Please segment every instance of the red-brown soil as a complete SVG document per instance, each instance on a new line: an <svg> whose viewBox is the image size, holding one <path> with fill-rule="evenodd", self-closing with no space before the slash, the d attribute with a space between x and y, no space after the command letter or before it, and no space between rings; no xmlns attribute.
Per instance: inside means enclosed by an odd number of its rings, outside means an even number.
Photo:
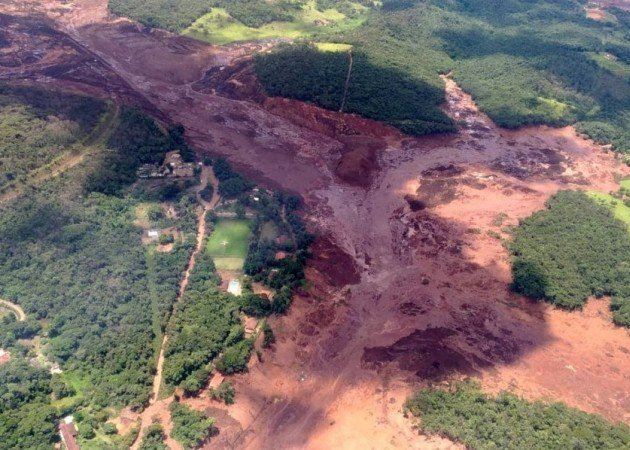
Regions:
<svg viewBox="0 0 630 450"><path fill-rule="evenodd" d="M226 157L238 168L261 183L294 191L304 196L310 227L319 234L307 272L308 289L298 295L288 316L270 319L278 340L272 350L263 352L263 361L252 360L249 373L232 377L237 390L237 404L226 408L203 395L188 402L217 416L220 433L207 447L230 448L454 448L448 440L418 436L400 412L405 397L417 387L471 376L479 378L487 390L511 389L529 398L556 400L630 424L629 332L612 325L605 300L591 301L584 311L569 313L510 294L510 264L502 239L510 239L506 229L539 208L559 189L617 190L617 178L629 172L612 154L578 136L572 128L533 127L511 132L496 128L448 77L446 112L465 124L458 134L418 139L402 136L384 125L290 101L262 98L244 62L254 46L210 47L164 33L147 32L125 20L106 17L105 0L85 0L72 5L52 0L3 2L0 11L24 20L45 20L72 43L67 51L92 54L104 85L54 72L43 78L36 63L23 62L25 80L93 92L120 89L117 101L147 103L170 121L184 123L189 141L203 152ZM202 81L205 70L233 64L235 77ZM66 57L51 42L44 53L52 65ZM14 32L24 50L29 49L28 27ZM1 66L0 78L15 78L20 68Z"/></svg>

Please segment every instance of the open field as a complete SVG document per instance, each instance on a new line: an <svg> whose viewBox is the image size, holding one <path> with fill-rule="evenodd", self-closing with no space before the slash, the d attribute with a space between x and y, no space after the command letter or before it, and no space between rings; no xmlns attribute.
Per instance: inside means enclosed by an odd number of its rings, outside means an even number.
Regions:
<svg viewBox="0 0 630 450"><path fill-rule="evenodd" d="M222 270L241 270L248 250L249 237L251 233L250 224L250 220L219 219L215 224L211 235L208 240L206 250L215 262L217 269Z"/></svg>
<svg viewBox="0 0 630 450"><path fill-rule="evenodd" d="M624 204L622 200L618 199L607 193L599 192L589 192L588 195L597 200L600 204L609 208L613 211L615 218L619 219L628 225L630 232L630 207Z"/></svg>
<svg viewBox="0 0 630 450"><path fill-rule="evenodd" d="M360 26L365 20L367 16L367 9L358 4L354 4L359 11L366 11L354 18L348 18L343 14L333 9L318 11L315 7L315 2L311 0L305 4L302 10L295 15L294 20L273 22L257 27L250 27L235 19L223 8L213 8L212 11L196 20L192 25L183 31L184 35L215 44L225 44L242 41L285 38L283 39L296 39L306 37L321 32L323 28L328 32L349 30Z"/></svg>

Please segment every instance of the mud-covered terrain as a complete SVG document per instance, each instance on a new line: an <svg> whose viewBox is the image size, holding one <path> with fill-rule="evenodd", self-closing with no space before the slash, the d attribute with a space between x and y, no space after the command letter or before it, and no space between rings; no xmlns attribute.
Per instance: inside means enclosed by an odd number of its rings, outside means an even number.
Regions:
<svg viewBox="0 0 630 450"><path fill-rule="evenodd" d="M535 304L509 293L510 269L505 243L510 227L544 205L545 200L560 189L617 190L617 179L629 171L613 154L578 136L572 128L531 127L517 131L500 130L478 111L470 98L448 78L446 112L463 126L458 134L417 139L406 137L381 124L287 100L264 98L247 63L247 55L259 49L255 46L212 47L162 32L148 31L129 21L107 17L105 0L85 0L76 2L15 0L0 4L2 26L0 77L66 87L91 93L115 93L115 100L138 104L164 120L185 125L190 142L203 152L224 157L259 182L297 192L304 197L311 226L318 235L308 269L308 288L298 295L289 315L272 321L278 340L273 351L265 353L262 362L252 361L249 374L234 376L238 402L227 408L202 396L189 402L217 418L220 432L208 446L226 448L452 448L454 444L439 438L419 437L400 411L405 397L418 386L474 376L490 391L509 389L528 398L559 400L576 407L630 423L629 332L611 325L606 300L593 301L581 312L563 312L543 304Z"/></svg>

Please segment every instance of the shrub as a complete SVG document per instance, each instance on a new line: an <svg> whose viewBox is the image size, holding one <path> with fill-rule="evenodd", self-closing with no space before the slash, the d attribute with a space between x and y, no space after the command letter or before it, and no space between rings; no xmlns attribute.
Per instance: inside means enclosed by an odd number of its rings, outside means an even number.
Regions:
<svg viewBox="0 0 630 450"><path fill-rule="evenodd" d="M215 431L214 423L214 419L206 417L203 413L193 410L187 406L177 402L173 402L169 408L173 424L171 435L187 449L197 448L205 441L212 436Z"/></svg>

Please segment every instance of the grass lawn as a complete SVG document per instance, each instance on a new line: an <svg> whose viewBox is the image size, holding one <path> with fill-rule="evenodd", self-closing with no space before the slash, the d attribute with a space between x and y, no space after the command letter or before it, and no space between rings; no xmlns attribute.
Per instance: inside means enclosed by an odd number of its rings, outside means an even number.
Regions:
<svg viewBox="0 0 630 450"><path fill-rule="evenodd" d="M323 52L348 52L352 49L352 45L348 44L335 43L327 42L316 42L315 45L317 49Z"/></svg>
<svg viewBox="0 0 630 450"><path fill-rule="evenodd" d="M622 201L616 198L609 194L598 192L589 192L588 194L590 197L595 199L603 205L609 207L613 212L615 217L628 225L630 232L630 207L626 206Z"/></svg>
<svg viewBox="0 0 630 450"><path fill-rule="evenodd" d="M213 8L211 12L203 16L196 21L181 34L215 44L227 44L232 42L267 39L282 38L296 39L309 36L323 29L334 31L341 31L358 27L367 19L367 8L356 3L357 10L366 12L355 18L351 19L334 9L319 12L315 7L315 1L311 1L306 4L301 12L297 14L295 20L290 22L273 22L257 28L249 27L230 16L224 8Z"/></svg>
<svg viewBox="0 0 630 450"><path fill-rule="evenodd" d="M213 257L217 269L224 270L241 270L245 258L247 254L251 229L249 220L220 219L214 224L214 229L208 241L206 250L209 255Z"/></svg>
<svg viewBox="0 0 630 450"><path fill-rule="evenodd" d="M71 371L65 371L58 376L66 383L71 386L76 391L75 395L52 401L53 407L62 408L77 404L85 398L85 390L89 387L90 383L88 379L81 378L79 374Z"/></svg>

